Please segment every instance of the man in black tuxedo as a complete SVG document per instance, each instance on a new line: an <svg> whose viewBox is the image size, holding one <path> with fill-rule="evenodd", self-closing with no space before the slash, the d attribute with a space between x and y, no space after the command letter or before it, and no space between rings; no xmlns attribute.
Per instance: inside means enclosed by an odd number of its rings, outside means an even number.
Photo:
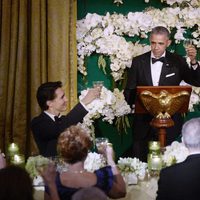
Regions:
<svg viewBox="0 0 200 200"><path fill-rule="evenodd" d="M131 106L135 104L136 96L136 86L174 86L179 85L182 80L192 85L196 86L200 86L200 68L199 64L196 60L196 49L192 45L186 49L187 55L190 60L189 65L184 58L174 53L170 53L165 49L171 44L169 31L165 27L159 26L153 29L150 35L150 39L151 51L141 55L134 58L133 59L131 68L128 70L128 74L127 83L124 91L125 99ZM138 157L141 161L146 161L147 157L148 149L148 141L153 140L157 140L156 130L149 125L149 123L152 119L152 116L148 114L134 114L133 127L133 146L131 152L129 152L129 156ZM173 142L181 132L183 120L180 114L176 114L172 117L175 122L175 126L167 129L167 145L171 144L172 140Z"/></svg>
<svg viewBox="0 0 200 200"><path fill-rule="evenodd" d="M176 164L166 168L162 169L160 173L160 178L158 182L157 200L200 200L200 183L199 185L200 175L199 169L200 163L200 118L195 118L188 121L183 125L182 132L182 138L183 142L189 151L189 155L185 161Z"/></svg>
<svg viewBox="0 0 200 200"><path fill-rule="evenodd" d="M67 115L61 115L61 113L65 111L66 107L67 99L64 92L62 88L62 84L59 80L58 82L50 82L44 83L38 88L37 93L37 99L38 103L42 110L42 113L31 121L31 127L33 134L35 140L39 150L40 154L47 157L57 155L56 147L57 145L57 139L60 133L65 129L71 125L77 124L77 123L82 121L84 117L88 112L85 106L94 100L94 99L99 97L100 93L100 88L90 89L87 94L82 100L82 101L75 106Z"/></svg>

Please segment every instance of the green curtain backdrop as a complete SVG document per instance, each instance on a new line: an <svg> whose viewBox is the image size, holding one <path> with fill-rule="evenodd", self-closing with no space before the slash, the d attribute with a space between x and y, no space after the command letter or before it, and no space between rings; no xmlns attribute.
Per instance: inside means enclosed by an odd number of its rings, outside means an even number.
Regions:
<svg viewBox="0 0 200 200"><path fill-rule="evenodd" d="M149 7L160 8L160 9L169 6L160 2L160 0L150 0L148 4L143 0L139 0L135 1L131 0L124 0L122 5L118 6L112 2L114 0L103 0L99 1L89 0L77 0L77 7L78 11L77 15L78 19L82 19L89 13L96 13L100 15L106 15L107 11L111 14L115 12L116 13L121 13L125 15L129 12L143 11ZM132 142L132 133L130 127L128 130L128 134L124 132L120 134L115 127L115 125L109 125L109 124L98 119L95 123L95 130L96 136L104 136L108 137L113 144L116 152L116 157L121 156L130 146ZM99 54L93 53L90 57L86 58L85 62L87 69L88 74L85 78L80 74L78 74L78 92L88 87L92 87L92 82L96 80L104 80L104 86L109 89L113 88L115 84L109 74L110 71L108 66L106 69L107 74L105 75L102 70L98 68L98 60ZM169 50L173 50L181 55L186 55L181 43L178 45L173 42ZM148 43L148 39L144 39L139 42L144 43ZM135 41L138 39L136 38L125 38L129 40ZM130 123L133 117L129 116ZM107 58L107 65L109 65L109 61Z"/></svg>

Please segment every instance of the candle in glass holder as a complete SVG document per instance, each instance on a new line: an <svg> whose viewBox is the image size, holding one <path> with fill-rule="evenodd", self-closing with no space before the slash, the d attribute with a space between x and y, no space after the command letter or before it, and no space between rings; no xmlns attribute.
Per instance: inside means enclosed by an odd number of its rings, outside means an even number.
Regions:
<svg viewBox="0 0 200 200"><path fill-rule="evenodd" d="M11 143L8 147L8 151L9 155L11 155L18 154L19 150L19 148L17 144L13 143Z"/></svg>
<svg viewBox="0 0 200 200"><path fill-rule="evenodd" d="M149 144L149 149L154 151L155 150L156 151L160 149L160 142L158 141L150 141Z"/></svg>
<svg viewBox="0 0 200 200"><path fill-rule="evenodd" d="M162 166L162 158L160 148L160 142L158 141L151 141L149 142L149 146L148 163L148 169L150 173L150 174L154 174L155 172L155 175L161 170Z"/></svg>
<svg viewBox="0 0 200 200"><path fill-rule="evenodd" d="M16 154L12 157L11 162L11 164L16 165L23 167L25 166L25 159L24 155L20 154Z"/></svg>
<svg viewBox="0 0 200 200"><path fill-rule="evenodd" d="M151 169L154 170L161 170L162 166L162 160L160 155L153 155L151 159Z"/></svg>

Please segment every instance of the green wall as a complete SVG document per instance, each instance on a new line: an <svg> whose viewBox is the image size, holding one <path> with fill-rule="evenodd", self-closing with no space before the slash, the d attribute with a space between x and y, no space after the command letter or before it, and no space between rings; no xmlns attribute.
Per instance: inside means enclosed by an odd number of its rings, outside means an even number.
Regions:
<svg viewBox="0 0 200 200"><path fill-rule="evenodd" d="M124 3L122 5L118 6L115 4L113 4L113 0L78 0L78 19L81 19L85 17L87 13L96 13L101 15L105 15L107 12L114 13L114 12L119 13L126 14L129 12L142 11L147 7L151 6L156 8L160 8L165 6L165 4L163 4L159 1L161 0L149 0L149 3L145 3L145 1L143 0L123 0Z"/></svg>

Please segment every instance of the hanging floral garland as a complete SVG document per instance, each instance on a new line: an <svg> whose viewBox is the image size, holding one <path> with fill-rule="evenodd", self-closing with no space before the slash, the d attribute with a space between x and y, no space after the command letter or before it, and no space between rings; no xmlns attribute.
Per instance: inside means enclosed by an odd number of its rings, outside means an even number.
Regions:
<svg viewBox="0 0 200 200"><path fill-rule="evenodd" d="M178 43L185 38L184 33L186 33L186 29L190 29L193 28L191 34L193 38L193 43L198 47L200 47L200 29L199 25L200 17L200 8L186 7L182 9L177 7L175 8L163 8L162 10L153 8L148 9L142 12L130 12L125 16L121 14L113 14L107 13L106 16L102 16L95 13L93 14L88 13L85 18L77 22L77 33L78 65L78 69L83 75L87 75L87 70L84 64L84 58L91 55L94 52L100 54L109 56L111 62L110 67L112 76L115 81L122 80L125 68L131 66L132 58L151 49L148 45L140 44L139 41L134 43L130 41L126 41L125 36L132 37L137 36L141 38L147 38L152 28L158 25L166 26L170 31L176 27L174 38L175 42Z"/></svg>
<svg viewBox="0 0 200 200"><path fill-rule="evenodd" d="M161 2L163 2L171 6L179 6L183 7L187 6L198 7L200 6L200 1L198 0L161 0ZM147 2L146 0L144 1Z"/></svg>

